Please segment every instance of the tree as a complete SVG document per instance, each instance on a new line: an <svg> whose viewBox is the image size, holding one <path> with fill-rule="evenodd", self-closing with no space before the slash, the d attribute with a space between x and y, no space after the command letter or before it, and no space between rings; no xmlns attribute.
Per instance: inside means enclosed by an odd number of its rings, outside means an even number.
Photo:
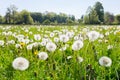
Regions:
<svg viewBox="0 0 120 80"><path fill-rule="evenodd" d="M50 24L50 20L48 19L46 19L43 23L43 24L48 25Z"/></svg>
<svg viewBox="0 0 120 80"><path fill-rule="evenodd" d="M94 8L90 7L88 7L86 14L84 17L84 23L87 24L98 24L99 22L98 16L96 10L95 12Z"/></svg>
<svg viewBox="0 0 120 80"><path fill-rule="evenodd" d="M113 14L109 12L105 12L104 16L104 20L105 24L112 24L114 21L114 15Z"/></svg>
<svg viewBox="0 0 120 80"><path fill-rule="evenodd" d="M73 20L68 18L67 21L66 19L67 24L72 24L73 22Z"/></svg>
<svg viewBox="0 0 120 80"><path fill-rule="evenodd" d="M89 17L88 15L85 15L83 21L84 24L90 24Z"/></svg>
<svg viewBox="0 0 120 80"><path fill-rule="evenodd" d="M17 16L15 16L17 12L17 7L14 5L9 5L11 6L7 8L7 13L6 11L5 19L6 21L5 22L10 24L15 22L15 17Z"/></svg>
<svg viewBox="0 0 120 80"><path fill-rule="evenodd" d="M90 23L91 24L98 24L99 22L98 16L95 10L93 9L91 9L91 11L89 15Z"/></svg>
<svg viewBox="0 0 120 80"><path fill-rule="evenodd" d="M12 23L15 24L15 18L17 13L17 9L19 9L14 5L10 5L11 13L13 22L12 20Z"/></svg>
<svg viewBox="0 0 120 80"><path fill-rule="evenodd" d="M34 22L34 23L38 23L36 24L41 23L43 22L43 14L38 12L34 12L30 13L30 14Z"/></svg>
<svg viewBox="0 0 120 80"><path fill-rule="evenodd" d="M84 17L84 16L83 14L79 20L78 18L78 23L83 23Z"/></svg>
<svg viewBox="0 0 120 80"><path fill-rule="evenodd" d="M11 24L11 10L8 6L7 11L5 17L5 23Z"/></svg>
<svg viewBox="0 0 120 80"><path fill-rule="evenodd" d="M116 23L119 24L120 24L120 14L119 14L115 16L116 20Z"/></svg>
<svg viewBox="0 0 120 80"><path fill-rule="evenodd" d="M33 24L33 20L32 17L31 17L29 12L25 10L23 10L22 12L21 10L20 16L21 14L21 19L23 24Z"/></svg>
<svg viewBox="0 0 120 80"><path fill-rule="evenodd" d="M99 21L102 23L104 22L104 9L102 5L102 3L98 2L96 2L94 6L94 8L97 13Z"/></svg>
<svg viewBox="0 0 120 80"><path fill-rule="evenodd" d="M0 14L0 24L4 23L3 22L3 18Z"/></svg>

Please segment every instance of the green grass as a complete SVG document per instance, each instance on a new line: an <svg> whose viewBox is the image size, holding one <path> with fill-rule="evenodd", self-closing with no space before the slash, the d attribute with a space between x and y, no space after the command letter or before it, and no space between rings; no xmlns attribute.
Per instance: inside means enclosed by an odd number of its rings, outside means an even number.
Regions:
<svg viewBox="0 0 120 80"><path fill-rule="evenodd" d="M94 27L90 26L81 26L54 26L55 27L47 26L12 26L8 29L7 30L8 26L1 26L0 29L0 40L4 40L6 42L5 43L10 40L15 40L16 43L11 45L8 45L0 46L0 80L119 80L120 78L120 29L117 28L117 26L107 26L111 28L104 29L106 28L99 26ZM36 34L40 34L43 39L44 34L49 36L49 32L52 32L56 30L61 31L63 34L62 30L66 29L69 31L74 31L76 36L77 35L80 33L84 34L86 33L82 30L86 28L90 30L94 30L100 32L101 34L105 34L106 32L110 32L110 35L103 37L105 38L95 40L94 42L91 42L87 39L83 40L84 44L83 48L78 51L73 51L71 47L74 41L73 37L72 39L71 39L66 43L65 44L60 42L56 43L56 45L58 45L56 50L53 52L51 52L47 51L45 47L41 46L39 46L32 49L34 50L27 50L26 48L27 44L20 49L15 48L15 44L19 44L19 43L16 38L10 35L8 36L3 35L2 32L6 32L10 31L14 33L14 31L17 35L19 34L23 34L24 36L28 36L28 39L33 39L33 42L29 43L30 44L34 42L36 42L33 38L34 38L33 35ZM30 63L29 68L24 71L16 70L12 67L12 63L15 58L20 57L20 56L26 58ZM100 57L102 57L103 56L108 56L112 61L112 65L109 67L100 66L99 62L98 62ZM43 52L41 51L47 52L49 56L47 60L43 61L44 60L39 60L35 54L34 53L35 49L36 50L39 52ZM61 51L59 50L61 46L63 46L66 44L69 44L69 46L65 51ZM76 58L78 56L79 56L83 58L83 62L79 63L78 62ZM27 32L25 32L25 30L22 29L27 29L33 33L32 35ZM113 48L109 50L107 48L108 45L113 45ZM73 56L73 58L69 60L68 61L67 56ZM116 31L118 31L116 35L114 35L115 30ZM57 33L56 35L55 33L55 37L58 37ZM102 41L100 44L99 40L103 40ZM108 42L105 42L105 40L108 40ZM49 38L52 40L53 40L53 38ZM42 40L38 41L37 42L42 42L40 41ZM45 31L50 31L48 32Z"/></svg>

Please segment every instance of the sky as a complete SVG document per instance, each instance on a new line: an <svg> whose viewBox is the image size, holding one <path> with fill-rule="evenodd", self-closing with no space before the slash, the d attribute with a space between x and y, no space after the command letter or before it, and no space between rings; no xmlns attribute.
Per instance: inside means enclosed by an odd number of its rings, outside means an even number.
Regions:
<svg viewBox="0 0 120 80"><path fill-rule="evenodd" d="M89 6L93 6L97 1L101 2L104 8L104 11L108 11L116 15L116 14L120 14L120 0L114 0L116 1L110 0L1 0L0 3L0 13L1 15L5 15L6 9L8 7L11 5L15 5L18 9L18 11L23 11L21 10L25 9L31 12L42 12L42 13L46 11L51 12L60 13L60 12L68 14L75 15L76 18L79 18L86 13L86 11Z"/></svg>

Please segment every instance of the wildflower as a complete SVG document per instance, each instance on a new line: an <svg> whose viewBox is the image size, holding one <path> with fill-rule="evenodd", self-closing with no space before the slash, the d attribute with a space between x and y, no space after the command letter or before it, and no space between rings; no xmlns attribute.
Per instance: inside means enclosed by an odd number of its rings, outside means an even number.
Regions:
<svg viewBox="0 0 120 80"><path fill-rule="evenodd" d="M61 42L65 42L69 41L69 37L65 35L60 35L60 40Z"/></svg>
<svg viewBox="0 0 120 80"><path fill-rule="evenodd" d="M57 42L55 43L59 42L59 38L56 38L55 36L54 41L55 42Z"/></svg>
<svg viewBox="0 0 120 80"><path fill-rule="evenodd" d="M37 41L36 43L35 41L33 44L32 42L33 47L37 47L38 45Z"/></svg>
<svg viewBox="0 0 120 80"><path fill-rule="evenodd" d="M34 45L31 44L27 45L27 50L31 50L33 46Z"/></svg>
<svg viewBox="0 0 120 80"><path fill-rule="evenodd" d="M14 37L18 38L16 39L23 39L25 36L21 34Z"/></svg>
<svg viewBox="0 0 120 80"><path fill-rule="evenodd" d="M99 63L101 66L110 67L112 63L112 60L108 57L104 56L99 59Z"/></svg>
<svg viewBox="0 0 120 80"><path fill-rule="evenodd" d="M79 63L83 62L83 58L79 56L78 55L77 60Z"/></svg>
<svg viewBox="0 0 120 80"><path fill-rule="evenodd" d="M4 45L4 41L2 40L0 40L0 46L3 46Z"/></svg>
<svg viewBox="0 0 120 80"><path fill-rule="evenodd" d="M87 35L90 41L94 41L99 38L99 33L95 31L91 31L87 33Z"/></svg>
<svg viewBox="0 0 120 80"><path fill-rule="evenodd" d="M67 32L66 35L70 38L72 38L74 36L74 32Z"/></svg>
<svg viewBox="0 0 120 80"><path fill-rule="evenodd" d="M72 56L68 56L67 58L68 60L72 58Z"/></svg>
<svg viewBox="0 0 120 80"><path fill-rule="evenodd" d="M38 53L37 49L36 51L35 49L34 54L37 55Z"/></svg>
<svg viewBox="0 0 120 80"><path fill-rule="evenodd" d="M29 61L26 59L22 57L19 57L15 59L14 60L12 63L13 68L17 70L22 70L20 71L26 70L29 66Z"/></svg>
<svg viewBox="0 0 120 80"><path fill-rule="evenodd" d="M30 30L29 34L32 35L33 34Z"/></svg>
<svg viewBox="0 0 120 80"><path fill-rule="evenodd" d="M54 37L55 34L54 33L50 33L50 37Z"/></svg>
<svg viewBox="0 0 120 80"><path fill-rule="evenodd" d="M39 34L35 34L34 37L34 39L38 41L39 39L40 41L41 37Z"/></svg>
<svg viewBox="0 0 120 80"><path fill-rule="evenodd" d="M107 37L110 33L111 32L106 32L105 34Z"/></svg>
<svg viewBox="0 0 120 80"><path fill-rule="evenodd" d="M55 51L56 49L56 44L55 44L51 42L50 42L46 44L46 49L51 52Z"/></svg>
<svg viewBox="0 0 120 80"><path fill-rule="evenodd" d="M19 44L23 47L26 45L24 44L26 43L22 42Z"/></svg>
<svg viewBox="0 0 120 80"><path fill-rule="evenodd" d="M42 46L46 46L47 41L46 43L46 41L43 41L39 44Z"/></svg>
<svg viewBox="0 0 120 80"><path fill-rule="evenodd" d="M68 48L65 46L61 48L60 47L60 51L64 51Z"/></svg>
<svg viewBox="0 0 120 80"><path fill-rule="evenodd" d="M24 39L24 43L27 44L31 41L28 39Z"/></svg>
<svg viewBox="0 0 120 80"><path fill-rule="evenodd" d="M78 40L79 38L80 37L76 36L75 35L74 40Z"/></svg>
<svg viewBox="0 0 120 80"><path fill-rule="evenodd" d="M45 52L41 52L38 54L38 58L42 60L46 60L48 58L48 54Z"/></svg>
<svg viewBox="0 0 120 80"><path fill-rule="evenodd" d="M102 34L99 35L100 38L104 38L104 35Z"/></svg>
<svg viewBox="0 0 120 80"><path fill-rule="evenodd" d="M108 50L113 48L113 45L108 45L107 48Z"/></svg>
<svg viewBox="0 0 120 80"><path fill-rule="evenodd" d="M76 50L80 50L83 46L83 42L80 40L78 40L74 42L72 46L72 49L76 51Z"/></svg>
<svg viewBox="0 0 120 80"><path fill-rule="evenodd" d="M22 46L20 44L16 44L15 46L16 48L20 48L21 50Z"/></svg>
<svg viewBox="0 0 120 80"><path fill-rule="evenodd" d="M15 41L13 40L9 40L11 41L7 41L7 44L15 44Z"/></svg>

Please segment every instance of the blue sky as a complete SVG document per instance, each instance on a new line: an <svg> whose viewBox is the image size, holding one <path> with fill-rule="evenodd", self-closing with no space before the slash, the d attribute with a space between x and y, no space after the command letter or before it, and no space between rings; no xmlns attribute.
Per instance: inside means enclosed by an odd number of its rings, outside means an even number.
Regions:
<svg viewBox="0 0 120 80"><path fill-rule="evenodd" d="M80 18L81 16L81 15L85 14L86 10L87 10L88 6L92 6L94 5L96 1L98 1L102 3L104 7L104 10L107 11L112 12L114 14L119 14L120 12L120 0L112 1L114 0L1 0L0 3L0 14L3 15L5 14L6 10L6 8L13 4L17 6L19 12L20 11L24 9L25 9L32 12L46 12L44 11L55 12L57 13L62 12L67 14L71 14L75 15L76 18Z"/></svg>

